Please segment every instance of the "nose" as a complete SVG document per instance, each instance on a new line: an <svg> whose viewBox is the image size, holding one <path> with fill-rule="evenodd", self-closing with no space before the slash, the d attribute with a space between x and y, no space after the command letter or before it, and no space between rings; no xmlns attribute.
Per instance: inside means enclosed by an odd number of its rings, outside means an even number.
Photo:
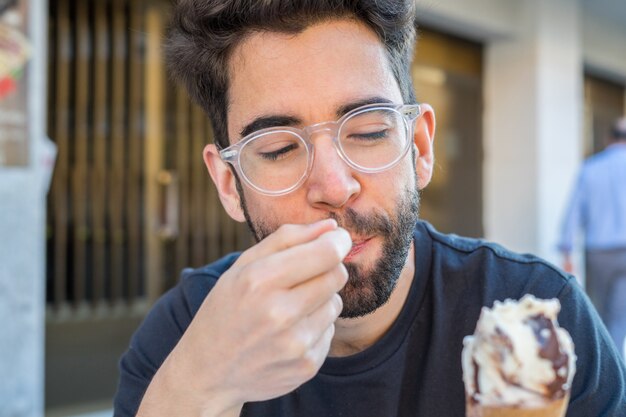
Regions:
<svg viewBox="0 0 626 417"><path fill-rule="evenodd" d="M339 154L334 144L331 132L325 132L324 134L320 134L314 142L315 152L312 168L306 184L307 190L307 198L310 204L314 207L325 210L341 208L360 194L361 184L354 176L354 172L343 160Z"/></svg>

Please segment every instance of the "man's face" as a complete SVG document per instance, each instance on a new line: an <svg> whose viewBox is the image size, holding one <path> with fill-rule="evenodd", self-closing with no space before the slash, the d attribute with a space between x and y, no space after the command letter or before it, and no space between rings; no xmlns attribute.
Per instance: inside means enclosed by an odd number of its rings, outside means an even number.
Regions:
<svg viewBox="0 0 626 417"><path fill-rule="evenodd" d="M303 185L289 194L277 197L264 196L244 186L240 211L232 205L225 204L231 216L241 221L244 216L259 241L285 223L302 224L332 217L352 235L353 249L344 261L350 274L349 282L341 293L344 303L343 317L356 317L370 313L386 302L407 259L414 223L417 218L418 198L415 162L411 152L390 170L374 174L366 174L351 169L339 156L329 135L322 134L314 136L315 158L311 174ZM361 24L346 19L317 24L297 35L274 33L258 33L250 35L235 51L230 61L230 78L228 120L229 137L232 143L239 141L246 126L258 119L271 116L278 120L295 120L295 126L300 127L337 119L342 115L339 110L360 102L376 98L402 103L402 95L390 69L384 47L373 32ZM225 194L233 194L234 181L233 177L216 181L223 201Z"/></svg>

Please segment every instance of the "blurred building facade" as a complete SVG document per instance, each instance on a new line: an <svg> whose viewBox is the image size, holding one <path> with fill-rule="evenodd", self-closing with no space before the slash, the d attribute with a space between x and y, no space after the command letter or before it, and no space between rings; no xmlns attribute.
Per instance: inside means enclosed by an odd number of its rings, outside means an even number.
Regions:
<svg viewBox="0 0 626 417"><path fill-rule="evenodd" d="M625 113L626 92L626 50L623 46L626 39L626 3L619 0L581 1L559 0L490 1L480 0L465 2L441 0L436 2L418 1L421 12L419 20L422 25L478 43L482 48L482 98L480 142L482 149L482 161L472 169L472 175L482 175L481 214L484 236L519 251L535 253L558 264L559 260L555 245L564 206L572 187L575 175L583 157L603 149L611 121ZM444 151L437 154L439 158L454 150L446 122L438 131L437 141ZM452 139L465 135L452 126ZM439 115L446 112L445 108L437 108ZM420 58L420 44L416 55Z"/></svg>
<svg viewBox="0 0 626 417"><path fill-rule="evenodd" d="M211 129L203 113L169 82L161 61L161 45L169 0L50 0L48 8L48 45L47 134L58 145L58 158L47 204L46 293L45 399L48 416L70 415L80 410L109 408L117 377L116 362L151 303L176 281L182 267L203 265L230 251L244 249L252 243L245 226L233 223L224 213L201 160L202 147L211 140ZM422 216L443 231L491 239L519 251L535 253L557 263L556 240L560 219L582 157L601 149L605 130L613 118L626 112L626 4L621 0L419 0L419 39L412 71L418 100L434 105L438 121L435 150L437 164L432 184L423 192Z"/></svg>

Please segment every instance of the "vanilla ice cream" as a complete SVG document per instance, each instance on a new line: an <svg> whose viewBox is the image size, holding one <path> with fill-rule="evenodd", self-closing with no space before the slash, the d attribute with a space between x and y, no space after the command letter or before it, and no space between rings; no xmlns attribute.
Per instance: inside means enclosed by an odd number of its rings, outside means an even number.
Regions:
<svg viewBox="0 0 626 417"><path fill-rule="evenodd" d="M555 401L567 398L575 371L575 356L573 342L568 332L558 326L557 317L561 306L557 299L541 300L527 294L520 301L508 300L501 302L496 301L492 309L483 307L474 335L465 337L462 359L464 384L466 389L468 408L475 404L484 407L533 408L541 408Z"/></svg>

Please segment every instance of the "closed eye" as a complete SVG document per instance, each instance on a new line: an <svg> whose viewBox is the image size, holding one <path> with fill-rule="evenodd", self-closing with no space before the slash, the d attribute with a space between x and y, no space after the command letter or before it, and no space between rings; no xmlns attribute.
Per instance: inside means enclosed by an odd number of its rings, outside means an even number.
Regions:
<svg viewBox="0 0 626 417"><path fill-rule="evenodd" d="M300 146L296 143L291 144L283 147L273 151L269 152L259 152L260 157L265 160L271 161L275 161L286 156L290 152L294 150Z"/></svg>
<svg viewBox="0 0 626 417"><path fill-rule="evenodd" d="M349 135L349 139L357 140L372 141L384 139L388 137L389 129L386 129L378 131L372 132L354 133Z"/></svg>

